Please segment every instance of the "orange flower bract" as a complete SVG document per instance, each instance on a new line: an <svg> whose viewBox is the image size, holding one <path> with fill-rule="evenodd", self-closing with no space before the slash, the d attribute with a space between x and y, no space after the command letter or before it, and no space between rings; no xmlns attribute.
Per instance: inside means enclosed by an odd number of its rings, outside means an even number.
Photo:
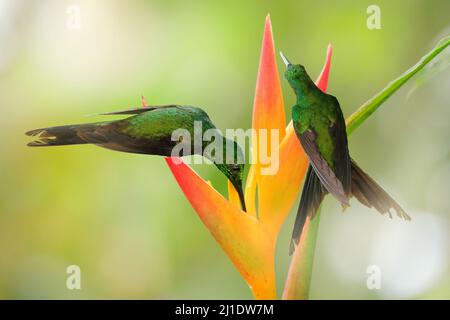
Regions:
<svg viewBox="0 0 450 320"><path fill-rule="evenodd" d="M255 157L258 153L253 147L253 156L256 161L250 168L245 187L245 197L248 211L244 212L240 209L239 200L233 186L229 183L229 200L226 199L182 161L175 161L169 157L166 160L179 185L200 218L248 284L256 299L276 299L274 260L276 239L282 224L289 213L298 196L308 163L307 158L300 146L291 123L286 128L284 105L277 65L270 19L268 15L265 24L253 110L252 125L254 129L279 129L279 150L267 150L271 153L279 152L279 170L273 175L261 175L261 165ZM326 90L331 56L331 47L329 47L324 68L316 83L324 91ZM253 141L254 146L259 144Z"/></svg>

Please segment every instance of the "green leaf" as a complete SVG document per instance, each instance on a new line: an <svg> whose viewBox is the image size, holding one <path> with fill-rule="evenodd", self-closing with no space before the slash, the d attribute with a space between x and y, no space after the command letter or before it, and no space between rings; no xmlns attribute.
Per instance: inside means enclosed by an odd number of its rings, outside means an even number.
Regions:
<svg viewBox="0 0 450 320"><path fill-rule="evenodd" d="M444 37L435 48L428 53L416 64L396 79L389 83L386 87L356 110L347 120L347 132L349 135L367 119L372 114L394 93L401 87L414 75L421 70L432 60L444 50L450 43L450 37Z"/></svg>
<svg viewBox="0 0 450 320"><path fill-rule="evenodd" d="M414 92L424 84L428 82L429 80L437 75L446 69L450 66L450 50L444 50L441 54L436 57L416 75L414 81L411 86L406 96L406 100L408 100Z"/></svg>

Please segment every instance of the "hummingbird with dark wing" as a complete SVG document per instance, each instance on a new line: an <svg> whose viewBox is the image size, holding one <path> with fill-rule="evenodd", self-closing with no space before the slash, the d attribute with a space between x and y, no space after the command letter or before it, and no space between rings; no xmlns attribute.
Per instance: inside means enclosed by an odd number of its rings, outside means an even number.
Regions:
<svg viewBox="0 0 450 320"><path fill-rule="evenodd" d="M244 170L244 164L237 160L238 154L243 155L242 150L237 143L224 137L216 128L205 111L198 107L174 105L152 106L144 106L138 108L108 113L103 115L132 115L120 120L83 124L59 126L45 128L28 131L27 135L35 137L35 141L28 143L28 146L36 147L86 144L92 144L112 150L133 153L166 156L173 156L172 151L179 143L190 144L189 148L181 148L179 156L185 156L195 154L199 154L211 160L215 165L231 182L239 195L242 209L246 212L246 208L242 185ZM189 141L180 141L184 139L173 139L173 132L180 129L187 130L192 138L196 135L194 128L196 122L201 124L202 136L206 130L217 130L216 138L221 139L219 146L223 147L223 157L216 156L213 152L202 152L211 141L201 141L201 148L196 147L194 138ZM229 161L231 153L233 161ZM226 157L227 161L222 160Z"/></svg>
<svg viewBox="0 0 450 320"><path fill-rule="evenodd" d="M348 146L345 120L338 101L334 96L322 92L311 79L302 65L290 63L286 57L280 52L282 58L286 66L285 77L296 95L296 103L292 108L292 119L295 132L298 139L309 160L310 164L308 168L294 225L290 248L291 255L299 241L307 217L314 218L323 199L330 192L341 204L344 210L349 204L349 199L353 196L369 208L373 207L382 214L388 213L390 217L392 208L401 219L410 220L409 216L391 196L385 191L366 173L362 170L350 156Z"/></svg>

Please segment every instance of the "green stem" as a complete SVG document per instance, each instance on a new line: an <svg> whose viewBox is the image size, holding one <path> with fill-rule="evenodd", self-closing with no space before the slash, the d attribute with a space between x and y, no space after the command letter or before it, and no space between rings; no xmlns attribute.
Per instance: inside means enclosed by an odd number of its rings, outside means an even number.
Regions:
<svg viewBox="0 0 450 320"><path fill-rule="evenodd" d="M356 110L347 120L347 133L350 134L358 127L372 114L396 91L402 86L414 75L422 69L435 57L447 47L450 43L450 38L444 38L435 48L423 57L422 57L420 61L396 79L389 83L386 87Z"/></svg>
<svg viewBox="0 0 450 320"><path fill-rule="evenodd" d="M294 299L305 300L309 298L309 291L311 279L317 235L320 218L320 214L321 208L319 208L317 215L313 220L307 219L302 237L298 246L294 253L289 270L285 288L283 295L283 299Z"/></svg>
<svg viewBox="0 0 450 320"><path fill-rule="evenodd" d="M320 208L317 216L311 221L307 220L309 223L305 225L304 231L298 247L294 253L290 266L283 295L283 299L308 299L313 265L316 242L320 218ZM347 119L347 133L349 135L357 128L372 114L396 91L410 79L415 74L422 69L434 58L446 48L450 43L450 38L447 37L441 40L435 48L423 57L419 62L396 79L388 84L385 88L365 103Z"/></svg>

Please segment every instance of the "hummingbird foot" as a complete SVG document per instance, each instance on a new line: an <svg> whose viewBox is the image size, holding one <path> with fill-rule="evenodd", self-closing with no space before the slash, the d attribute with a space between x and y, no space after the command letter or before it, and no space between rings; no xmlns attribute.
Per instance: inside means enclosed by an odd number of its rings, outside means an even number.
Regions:
<svg viewBox="0 0 450 320"><path fill-rule="evenodd" d="M350 207L350 205L346 203L341 203L342 211L343 212L345 212L348 207Z"/></svg>
<svg viewBox="0 0 450 320"><path fill-rule="evenodd" d="M390 208L387 212L389 215L390 219L393 219L392 212L391 214Z"/></svg>
<svg viewBox="0 0 450 320"><path fill-rule="evenodd" d="M142 107L147 107L148 105L148 104L144 96L142 94L141 96L141 101Z"/></svg>

